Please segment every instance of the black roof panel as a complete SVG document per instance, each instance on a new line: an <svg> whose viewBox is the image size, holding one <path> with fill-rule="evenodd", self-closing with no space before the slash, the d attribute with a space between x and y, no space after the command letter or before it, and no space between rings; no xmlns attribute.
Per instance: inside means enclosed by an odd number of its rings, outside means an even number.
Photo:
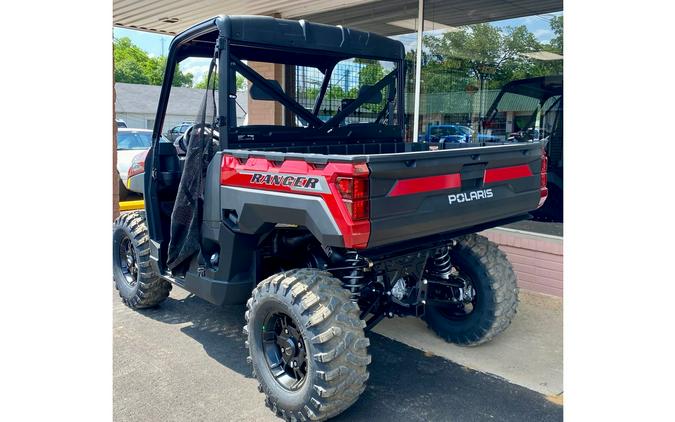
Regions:
<svg viewBox="0 0 675 422"><path fill-rule="evenodd" d="M239 42L247 44L254 44L271 48L278 47L289 48L295 50L309 50L348 57L368 57L389 60L399 60L404 58L405 53L403 43L377 34L342 27L308 22L303 20L298 21L282 19L264 16L217 16L194 26L177 35L177 39L194 39L195 35L203 41L215 41L216 34L207 29L213 26L213 32L218 30L235 44Z"/></svg>

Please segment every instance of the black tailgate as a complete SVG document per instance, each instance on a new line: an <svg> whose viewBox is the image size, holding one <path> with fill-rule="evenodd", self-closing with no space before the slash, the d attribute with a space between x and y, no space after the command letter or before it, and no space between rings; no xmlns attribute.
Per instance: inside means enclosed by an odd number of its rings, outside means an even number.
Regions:
<svg viewBox="0 0 675 422"><path fill-rule="evenodd" d="M537 208L540 197L541 146L538 142L521 144L463 148L444 150L368 156L368 164L370 171L370 208L371 232L368 248L429 235L454 231L527 213Z"/></svg>

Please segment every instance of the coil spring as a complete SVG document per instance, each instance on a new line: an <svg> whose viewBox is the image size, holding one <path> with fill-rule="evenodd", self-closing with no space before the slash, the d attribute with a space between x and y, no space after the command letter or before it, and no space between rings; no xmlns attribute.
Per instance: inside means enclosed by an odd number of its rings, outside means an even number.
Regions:
<svg viewBox="0 0 675 422"><path fill-rule="evenodd" d="M452 271L452 266L450 256L450 249L447 247L443 247L438 249L434 255L432 263L432 268L429 269L429 273L435 276L445 280L449 279Z"/></svg>
<svg viewBox="0 0 675 422"><path fill-rule="evenodd" d="M354 251L347 251L345 258L345 263L347 267L353 267L353 269L347 271L345 275L342 276L342 286L350 291L350 298L352 301L356 301L360 298L361 290L365 284L365 277L363 269L367 264L363 258L359 256L358 252Z"/></svg>

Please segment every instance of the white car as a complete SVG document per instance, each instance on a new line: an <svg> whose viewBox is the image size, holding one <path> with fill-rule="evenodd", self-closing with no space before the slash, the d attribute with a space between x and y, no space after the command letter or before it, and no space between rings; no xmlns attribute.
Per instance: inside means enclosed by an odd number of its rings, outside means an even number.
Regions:
<svg viewBox="0 0 675 422"><path fill-rule="evenodd" d="M120 200L126 200L131 192L127 188L127 183L128 171L134 157L140 153L149 149L152 142L152 130L144 129L122 128L118 128L117 137L117 168L120 178L120 185L119 192Z"/></svg>

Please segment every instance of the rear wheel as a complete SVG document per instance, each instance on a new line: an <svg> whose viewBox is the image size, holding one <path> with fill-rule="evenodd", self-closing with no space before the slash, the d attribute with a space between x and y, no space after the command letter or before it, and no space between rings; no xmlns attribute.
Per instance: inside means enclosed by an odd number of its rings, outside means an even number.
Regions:
<svg viewBox="0 0 675 422"><path fill-rule="evenodd" d="M516 284L516 277L511 265L506 256L496 245L483 236L473 234L460 238L450 254L452 265L457 272L456 278L462 281L471 296L471 301L463 303L442 303L430 301L426 306L424 318L430 328L446 341L460 345L473 346L487 342L506 329L515 315L518 302L518 288Z"/></svg>
<svg viewBox="0 0 675 422"><path fill-rule="evenodd" d="M364 333L365 322L359 318L359 307L349 299L349 294L330 273L313 269L299 269L273 275L258 284L247 304L245 332L253 372L260 384L259 390L266 394L266 405L287 421L324 420L340 413L353 404L365 389L365 383L368 378L367 365L371 362L367 349L369 342Z"/></svg>
<svg viewBox="0 0 675 422"><path fill-rule="evenodd" d="M143 212L128 212L120 215L115 221L113 227L113 276L117 290L124 303L131 308L137 309L155 306L167 298L171 289L171 284L153 271L150 264L149 238Z"/></svg>

